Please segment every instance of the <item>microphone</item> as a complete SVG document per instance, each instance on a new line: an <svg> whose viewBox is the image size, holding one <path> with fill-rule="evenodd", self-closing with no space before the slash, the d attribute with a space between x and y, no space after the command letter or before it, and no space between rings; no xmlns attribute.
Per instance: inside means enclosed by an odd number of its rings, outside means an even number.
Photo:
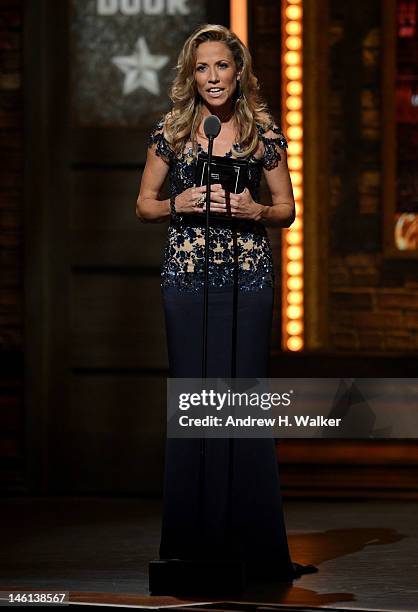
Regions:
<svg viewBox="0 0 418 612"><path fill-rule="evenodd" d="M210 140L216 138L219 134L221 127L221 123L219 119L216 115L210 115L205 119L204 124L204 130L206 137Z"/></svg>

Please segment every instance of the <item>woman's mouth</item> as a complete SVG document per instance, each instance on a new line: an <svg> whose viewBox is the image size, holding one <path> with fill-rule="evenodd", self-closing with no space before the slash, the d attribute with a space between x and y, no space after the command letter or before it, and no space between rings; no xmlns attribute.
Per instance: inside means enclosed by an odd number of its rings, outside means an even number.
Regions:
<svg viewBox="0 0 418 612"><path fill-rule="evenodd" d="M217 87L212 87L207 90L208 95L211 97L218 97L222 95L225 89Z"/></svg>

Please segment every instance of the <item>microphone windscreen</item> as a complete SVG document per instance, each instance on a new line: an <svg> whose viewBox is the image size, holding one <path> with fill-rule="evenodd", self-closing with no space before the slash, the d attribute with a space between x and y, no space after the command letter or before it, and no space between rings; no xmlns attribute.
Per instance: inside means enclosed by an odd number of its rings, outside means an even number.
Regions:
<svg viewBox="0 0 418 612"><path fill-rule="evenodd" d="M220 131L221 127L221 123L219 119L216 115L210 115L205 119L204 124L204 131L207 138L216 138Z"/></svg>

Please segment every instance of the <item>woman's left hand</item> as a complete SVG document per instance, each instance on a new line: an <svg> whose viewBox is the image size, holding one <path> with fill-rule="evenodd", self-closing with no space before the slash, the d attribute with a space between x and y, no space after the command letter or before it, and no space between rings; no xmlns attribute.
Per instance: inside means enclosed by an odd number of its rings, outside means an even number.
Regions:
<svg viewBox="0 0 418 612"><path fill-rule="evenodd" d="M247 187L244 191L238 194L232 193L229 194L230 202L231 215L237 218L244 219L259 220L261 217L261 213L263 206L254 201Z"/></svg>

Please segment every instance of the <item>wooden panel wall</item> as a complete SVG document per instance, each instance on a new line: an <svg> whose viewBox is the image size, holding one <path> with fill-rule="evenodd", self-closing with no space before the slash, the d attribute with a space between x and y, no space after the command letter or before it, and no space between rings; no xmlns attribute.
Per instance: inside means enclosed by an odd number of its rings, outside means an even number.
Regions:
<svg viewBox="0 0 418 612"><path fill-rule="evenodd" d="M23 348L24 336L23 313L23 137L22 36L23 8L22 0L4 0L0 7L0 487L18 492L24 485L24 464L25 458L23 388Z"/></svg>
<svg viewBox="0 0 418 612"><path fill-rule="evenodd" d="M42 36L42 42L34 55L28 53L28 92L36 84L38 94L27 113L27 127L30 141L37 144L27 151L28 175L26 205L27 226L35 229L34 234L27 232L27 358L32 367L27 379L29 424L36 433L29 442L29 452L33 460L27 472L31 488L48 492L132 494L154 495L161 492L165 438L165 382L167 371L165 332L160 291L160 270L167 229L167 224L141 224L134 212L142 170L145 162L149 128L81 127L72 123L70 77L69 3L41 0L27 10L28 50ZM218 13L212 7L210 16L222 21L225 11L224 6ZM150 123L160 115L150 109ZM32 266L37 274L29 275Z"/></svg>
<svg viewBox="0 0 418 612"><path fill-rule="evenodd" d="M40 222L47 244L48 256L37 264L44 270L47 300L43 334L45 345L43 382L45 387L31 407L33 414L39 409L42 394L47 393L45 420L41 435L47 442L40 473L34 474L33 485L54 492L134 494L155 494L161 487L164 451L164 399L167 364L164 325L160 296L159 272L166 231L165 225L141 225L135 214L135 204L146 152L146 132L141 129L83 129L71 126L70 83L69 15L65 5L45 0L34 16L45 33L44 52L40 67L45 89L44 106L39 112L49 119L42 136L51 154L43 159L43 170L49 178L41 187L40 199L44 202L45 214ZM66 58L63 66L58 57Z"/></svg>

